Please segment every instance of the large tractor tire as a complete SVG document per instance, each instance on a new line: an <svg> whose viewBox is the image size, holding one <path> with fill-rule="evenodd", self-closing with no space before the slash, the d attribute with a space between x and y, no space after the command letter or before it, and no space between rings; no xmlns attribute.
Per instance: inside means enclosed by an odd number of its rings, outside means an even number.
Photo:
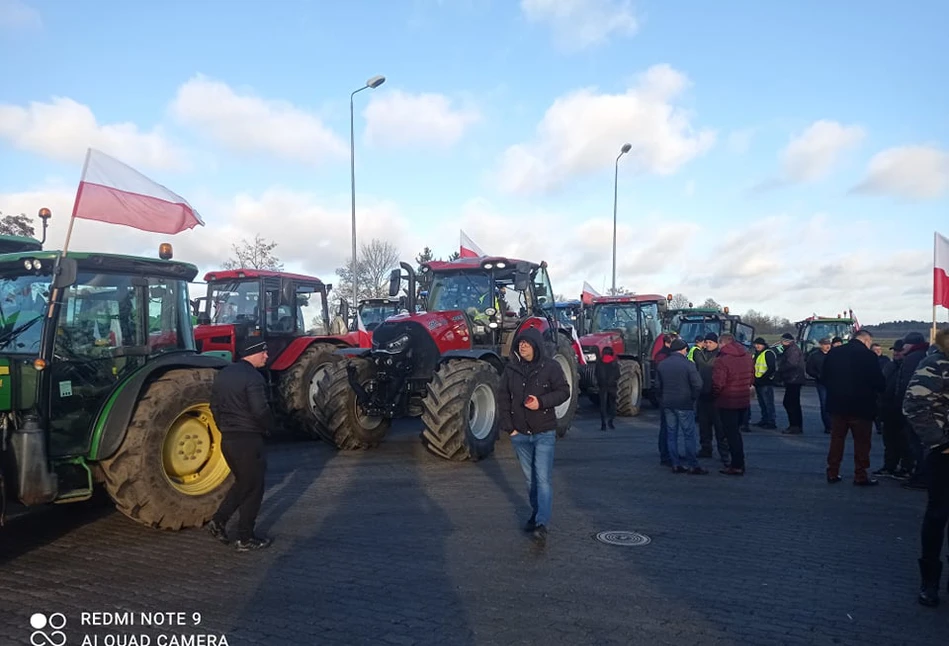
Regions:
<svg viewBox="0 0 949 646"><path fill-rule="evenodd" d="M355 392L348 381L347 364L352 361L356 368L358 381L363 384L371 378L373 369L372 364L364 359L353 358L346 361L337 361L326 365L322 373L322 379L315 394L314 406L319 426L326 434L325 439L339 449L348 450L359 450L377 447L382 441L390 428L390 420L385 418L377 418L366 416L358 407Z"/></svg>
<svg viewBox="0 0 949 646"><path fill-rule="evenodd" d="M278 393L281 409L295 430L308 437L333 442L332 436L328 429L319 422L319 417L316 413L315 398L326 369L332 363L340 361L341 357L335 354L336 346L325 343L314 343L304 351L292 365L282 374L278 383Z"/></svg>
<svg viewBox="0 0 949 646"><path fill-rule="evenodd" d="M211 369L177 369L169 371L145 388L138 402L123 442L113 456L98 463L107 491L121 513L147 526L173 530L201 526L212 518L234 480L221 449L221 435L210 410L210 394L216 371Z"/></svg>
<svg viewBox="0 0 949 646"><path fill-rule="evenodd" d="M642 376L639 364L635 360L622 359L618 360L619 368L619 377L617 389L617 414L621 416L637 416L640 412L642 396Z"/></svg>
<svg viewBox="0 0 949 646"><path fill-rule="evenodd" d="M441 364L427 387L427 396L422 399L423 409L422 420L425 426L421 434L422 443L431 453L450 461L480 460L493 453L498 436L498 418L497 393L500 383L500 377L495 368L486 362L461 359L454 359Z"/></svg>
<svg viewBox="0 0 949 646"><path fill-rule="evenodd" d="M565 335L557 333L557 345L552 358L562 369L570 389L570 399L555 408L557 417L556 437L561 438L566 435L576 414L579 401L579 367L576 354L570 341Z"/></svg>

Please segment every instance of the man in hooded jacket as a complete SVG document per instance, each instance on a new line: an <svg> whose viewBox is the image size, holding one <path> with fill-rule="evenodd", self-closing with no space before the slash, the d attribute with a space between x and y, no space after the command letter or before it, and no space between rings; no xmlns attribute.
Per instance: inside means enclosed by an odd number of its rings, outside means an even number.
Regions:
<svg viewBox="0 0 949 646"><path fill-rule="evenodd" d="M498 391L499 421L500 430L508 433L526 479L532 514L525 527L538 540L545 541L552 510L551 476L556 438L556 407L570 399L570 389L560 365L548 357L542 334L533 327L519 332L513 343L515 350L505 368Z"/></svg>
<svg viewBox="0 0 949 646"><path fill-rule="evenodd" d="M616 415L618 386L620 376L619 367L612 347L607 346L603 349L601 358L595 365L595 376L598 390L601 421L601 430L606 430L608 425L610 429L614 429L614 420Z"/></svg>
<svg viewBox="0 0 949 646"><path fill-rule="evenodd" d="M719 471L723 474L741 476L745 473L745 458L740 430L741 421L750 407L750 402L754 381L754 362L751 356L740 343L735 341L734 335L727 333L720 336L721 351L713 367L712 376L712 387L716 405L719 410L730 452L729 466Z"/></svg>

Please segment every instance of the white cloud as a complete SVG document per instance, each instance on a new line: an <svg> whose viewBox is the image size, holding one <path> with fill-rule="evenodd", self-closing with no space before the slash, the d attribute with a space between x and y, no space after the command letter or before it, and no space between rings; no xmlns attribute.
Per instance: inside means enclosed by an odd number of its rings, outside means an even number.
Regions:
<svg viewBox="0 0 949 646"><path fill-rule="evenodd" d="M4 28L21 30L30 29L38 29L42 27L42 19L40 13L35 9L20 0L0 0L0 28Z"/></svg>
<svg viewBox="0 0 949 646"><path fill-rule="evenodd" d="M558 46L567 51L579 51L595 45L604 44L612 35L628 36L637 33L639 24L628 0L521 0L521 9L528 21L548 24L553 31L554 39Z"/></svg>
<svg viewBox="0 0 949 646"><path fill-rule="evenodd" d="M192 127L227 150L245 154L264 153L293 161L314 164L348 156L348 146L315 115L284 101L264 99L249 93L239 93L223 82L198 75L180 86L170 109L173 115L182 123Z"/></svg>
<svg viewBox="0 0 949 646"><path fill-rule="evenodd" d="M854 192L873 194L886 194L911 199L938 198L949 190L949 153L933 146L918 145L893 148L878 153L870 160L865 178L854 188Z"/></svg>
<svg viewBox="0 0 949 646"><path fill-rule="evenodd" d="M365 136L370 144L389 147L422 145L443 148L447 148L458 142L470 126L481 120L481 114L473 107L454 107L450 98L442 94L432 93L412 94L396 90L374 94L363 114L367 122Z"/></svg>
<svg viewBox="0 0 949 646"><path fill-rule="evenodd" d="M633 147L621 162L622 169L669 175L691 160L709 150L714 143L716 135L712 130L693 131L690 113L673 105L672 101L684 92L690 83L685 76L667 65L658 65L651 68L639 77L637 85L620 94L599 94L591 89L582 89L556 99L539 124L535 140L509 147L503 155L498 173L498 182L502 191L523 194L549 192L573 178L612 167L621 146L628 141Z"/></svg>
<svg viewBox="0 0 949 646"><path fill-rule="evenodd" d="M794 182L807 182L817 180L827 176L844 152L857 146L865 137L865 130L858 126L846 126L834 121L820 120L815 122L790 142L783 152L782 159L785 179Z"/></svg>
<svg viewBox="0 0 949 646"><path fill-rule="evenodd" d="M0 104L0 138L7 140L20 149L40 154L54 160L81 163L88 147L97 148L133 166L160 169L183 169L188 167L184 152L168 140L159 127L144 133L132 122L99 124L91 108L69 98L55 97L48 103L32 102L26 107L9 104Z"/></svg>

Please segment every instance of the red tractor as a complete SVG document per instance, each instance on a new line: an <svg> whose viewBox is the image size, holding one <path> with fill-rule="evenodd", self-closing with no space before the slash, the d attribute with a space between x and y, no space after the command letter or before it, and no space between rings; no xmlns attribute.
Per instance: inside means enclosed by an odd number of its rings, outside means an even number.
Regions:
<svg viewBox="0 0 949 646"><path fill-rule="evenodd" d="M599 397L595 377L595 369L605 347L611 347L618 360L620 375L617 397L617 414L624 416L638 416L643 394L655 405L657 401L657 378L654 372L653 358L657 343L662 335L662 313L667 307L666 297L656 294L593 297L591 305L586 307L585 335L579 339L586 362L581 372L580 388L596 404Z"/></svg>
<svg viewBox="0 0 949 646"><path fill-rule="evenodd" d="M423 263L419 277L411 265L400 263L407 274L407 312L390 318L373 330L372 349L345 349L338 352L349 360L329 365L317 392L315 407L323 425L331 431L334 444L341 449L366 449L381 443L394 417L421 416L424 428L421 434L422 443L431 453L449 460L478 460L492 454L498 435L497 391L504 366L511 354L513 339L520 330L530 327L537 328L548 342L548 353L563 369L571 389L571 398L557 409L557 437L565 435L576 413L579 377L577 352L572 348L569 331L558 329L547 265L497 257L483 257ZM397 268L390 277L390 296L396 296L402 287L403 273ZM427 292L424 311L416 310L417 280Z"/></svg>
<svg viewBox="0 0 949 646"><path fill-rule="evenodd" d="M361 299L357 308L357 316L350 326L350 331L362 330L371 334L376 327L388 318L402 312L406 307L406 302L404 298L398 299L382 298Z"/></svg>
<svg viewBox="0 0 949 646"><path fill-rule="evenodd" d="M259 336L268 342L269 357L265 372L272 389L271 397L276 409L291 428L312 437L328 439L318 424L312 402L323 369L328 363L340 360L336 352L339 348L370 347L370 336L364 331L347 332L348 302L341 301L339 317L330 323L327 296L332 287L316 277L255 269L234 269L206 273L207 296L195 299L197 322L194 332L198 352L224 351L234 358L237 338Z"/></svg>

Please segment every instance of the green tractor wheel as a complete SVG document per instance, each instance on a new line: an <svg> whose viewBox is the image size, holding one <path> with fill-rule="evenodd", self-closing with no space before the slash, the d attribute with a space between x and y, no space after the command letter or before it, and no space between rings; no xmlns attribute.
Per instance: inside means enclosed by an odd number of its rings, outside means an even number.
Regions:
<svg viewBox="0 0 949 646"><path fill-rule="evenodd" d="M221 435L209 408L211 389L216 371L207 369L187 370L170 370L147 387L140 397L123 443L111 457L97 463L107 490L121 512L136 521L152 527L175 530L203 525L211 518L223 499L233 479L221 449Z"/></svg>

